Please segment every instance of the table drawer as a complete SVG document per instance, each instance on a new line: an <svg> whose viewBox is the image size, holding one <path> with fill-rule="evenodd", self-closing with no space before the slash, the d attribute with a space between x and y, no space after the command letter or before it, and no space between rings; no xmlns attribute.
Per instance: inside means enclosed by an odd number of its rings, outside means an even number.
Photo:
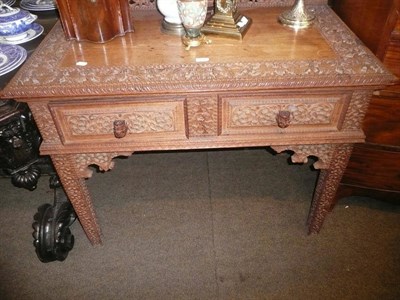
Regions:
<svg viewBox="0 0 400 300"><path fill-rule="evenodd" d="M335 94L320 94L292 95L291 94L275 94L248 96L243 96L221 97L222 116L221 123L221 135L251 134L270 133L270 134L288 132L288 133L315 132L324 131L335 132L340 130L351 98L351 93Z"/></svg>
<svg viewBox="0 0 400 300"><path fill-rule="evenodd" d="M155 100L147 99L127 101L118 101L114 100L104 101L91 101L75 103L62 103L58 102L49 104L50 110L56 123L56 126L63 144L86 143L100 143L109 142L114 143L142 141L149 142L167 140L187 140L187 132L185 118L185 98L175 99Z"/></svg>

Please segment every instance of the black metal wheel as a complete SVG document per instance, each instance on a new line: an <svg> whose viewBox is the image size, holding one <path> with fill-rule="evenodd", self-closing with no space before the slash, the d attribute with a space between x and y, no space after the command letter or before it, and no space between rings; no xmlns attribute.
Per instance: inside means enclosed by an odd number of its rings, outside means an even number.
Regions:
<svg viewBox="0 0 400 300"><path fill-rule="evenodd" d="M69 202L64 202L59 207L55 207L49 204L45 204L39 207L37 212L34 217L34 222L32 225L34 230L33 232L34 244L38 258L43 262L62 261L66 259L70 250L72 250L74 243L74 237L71 232L69 227L74 221L76 217L71 205Z"/></svg>

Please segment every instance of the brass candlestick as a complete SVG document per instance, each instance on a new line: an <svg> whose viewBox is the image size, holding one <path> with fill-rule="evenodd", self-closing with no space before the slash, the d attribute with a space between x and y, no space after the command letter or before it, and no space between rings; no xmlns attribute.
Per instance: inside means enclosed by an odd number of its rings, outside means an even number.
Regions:
<svg viewBox="0 0 400 300"><path fill-rule="evenodd" d="M296 0L293 6L290 10L284 12L279 16L278 20L284 25L286 25L296 29L299 29L309 27L313 22L315 18L314 14L307 10L304 4L304 0Z"/></svg>
<svg viewBox="0 0 400 300"><path fill-rule="evenodd" d="M240 14L237 8L237 0L215 0L214 15L206 23L202 28L202 32L206 34L214 34L222 36L241 40L250 26L252 21L251 19L244 16Z"/></svg>

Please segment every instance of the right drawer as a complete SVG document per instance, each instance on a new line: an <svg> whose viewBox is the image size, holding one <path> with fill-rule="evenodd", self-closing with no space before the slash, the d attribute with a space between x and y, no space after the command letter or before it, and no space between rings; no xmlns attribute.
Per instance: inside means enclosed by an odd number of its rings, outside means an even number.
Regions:
<svg viewBox="0 0 400 300"><path fill-rule="evenodd" d="M351 97L351 93L335 94L295 94L280 93L276 94L247 96L222 96L220 102L222 107L221 128L221 135L244 134L275 133L280 133L284 132L291 133L314 132L336 132L340 131Z"/></svg>

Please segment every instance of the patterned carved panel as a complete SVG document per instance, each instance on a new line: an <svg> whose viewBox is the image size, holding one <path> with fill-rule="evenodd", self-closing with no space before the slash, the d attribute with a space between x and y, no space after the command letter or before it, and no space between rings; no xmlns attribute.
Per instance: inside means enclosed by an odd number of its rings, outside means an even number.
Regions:
<svg viewBox="0 0 400 300"><path fill-rule="evenodd" d="M190 97L187 102L187 106L189 126L189 136L198 136L217 135L218 117L218 105L216 96L199 96L197 97Z"/></svg>
<svg viewBox="0 0 400 300"><path fill-rule="evenodd" d="M140 9L144 10L149 9L156 9L156 0L129 0L129 2L131 9L136 10L140 10Z"/></svg>
<svg viewBox="0 0 400 300"><path fill-rule="evenodd" d="M43 138L43 142L48 143L61 143L59 136L54 125L54 122L49 110L47 103L38 103L34 104L29 104L29 107L32 112L33 116Z"/></svg>
<svg viewBox="0 0 400 300"><path fill-rule="evenodd" d="M317 60L263 60L261 55L259 61L248 62L244 61L238 61L222 63L156 64L144 66L132 64L115 67L111 69L105 66L83 68L76 66L60 69L53 66L59 66L66 54L71 48L71 42L66 41L60 24L56 25L52 31L46 38L45 46L39 46L36 50L29 63L29 67L23 67L14 80L12 85L5 88L3 92L4 97L31 97L63 95L67 96L78 95L123 95L141 92L161 92L182 90L207 91L219 89L227 90L267 88L323 87L354 86L369 84L373 85L386 84L394 79L383 67L373 54L365 48L343 24L341 20L326 6L316 6L315 11L317 19L313 27L318 30L335 53L337 57Z"/></svg>
<svg viewBox="0 0 400 300"><path fill-rule="evenodd" d="M222 114L222 134L229 134L251 132L255 133L262 132L279 132L282 130L278 126L277 117L280 112L285 111L289 113L289 126L284 130L290 132L299 132L324 130L333 131L337 131L340 125L348 99L347 95L316 95L312 96L307 94L306 96L296 95L291 96L273 95L246 97L227 97L222 98L222 106L224 111ZM313 125L312 128L308 125Z"/></svg>
<svg viewBox="0 0 400 300"><path fill-rule="evenodd" d="M297 163L307 163L309 156L313 156L319 159L313 165L315 169L324 169L329 168L337 145L331 144L323 144L319 145L298 145L276 146L271 147L278 153L288 150L295 152L291 157L292 162Z"/></svg>
<svg viewBox="0 0 400 300"><path fill-rule="evenodd" d="M107 171L113 168L114 166L113 158L119 156L130 156L131 154L130 152L124 153L120 153L115 152L111 153L90 153L80 154L74 155L77 171L80 177L88 178L92 176L93 171L88 168L88 166L93 165L97 165L101 171Z"/></svg>
<svg viewBox="0 0 400 300"><path fill-rule="evenodd" d="M370 98L372 96L370 92L363 91L359 91L354 93L351 101L351 105L350 105L343 124L343 130L356 130L361 128L363 120L368 108Z"/></svg>
<svg viewBox="0 0 400 300"><path fill-rule="evenodd" d="M60 178L63 187L71 203L88 238L92 244L101 244L101 232L97 220L94 209L87 187L80 171L77 169L76 162L74 155L52 155L51 158L54 166Z"/></svg>
<svg viewBox="0 0 400 300"><path fill-rule="evenodd" d="M330 118L334 109L334 103L327 103L319 102L321 103L303 104L295 105L291 104L269 105L245 105L232 107L232 126L276 126L276 117L279 111L285 110L286 111L290 111L292 116L291 121L291 125L298 124L330 124Z"/></svg>
<svg viewBox="0 0 400 300"><path fill-rule="evenodd" d="M318 180L317 186L315 190L314 196L308 220L309 232L312 233L319 233L326 216L334 205L335 201L335 196L339 185L354 146L350 144L343 144L341 145L335 145L332 157L327 169L321 171Z"/></svg>
<svg viewBox="0 0 400 300"><path fill-rule="evenodd" d="M70 127L72 135L92 135L113 134L113 122L120 119L125 120L128 126L130 133L161 132L170 132L175 130L174 117L173 111L153 112L146 112L134 112L129 114L125 113L103 114L77 115L67 116L66 120Z"/></svg>
<svg viewBox="0 0 400 300"><path fill-rule="evenodd" d="M176 101L123 102L114 102L111 106L107 103L86 102L79 105L57 104L59 103L50 104L52 114L54 115L64 143L77 142L91 142L94 138L98 142L117 142L121 141L114 136L114 121L119 120L124 120L128 128L127 135L122 139L125 141L144 139L186 139L186 126L184 110L184 100Z"/></svg>

